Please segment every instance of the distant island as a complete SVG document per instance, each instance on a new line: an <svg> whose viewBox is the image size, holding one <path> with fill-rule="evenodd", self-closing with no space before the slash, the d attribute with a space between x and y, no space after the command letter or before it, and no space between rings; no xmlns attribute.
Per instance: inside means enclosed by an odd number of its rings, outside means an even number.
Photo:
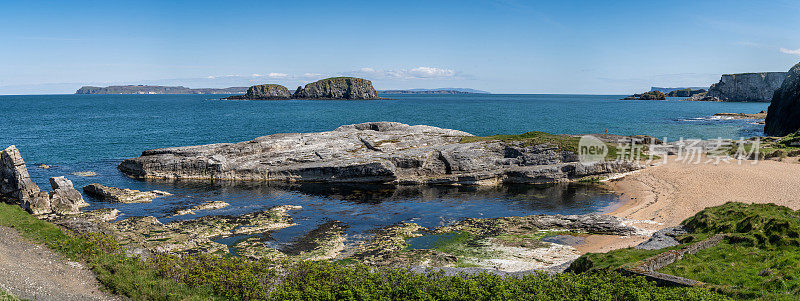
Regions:
<svg viewBox="0 0 800 301"><path fill-rule="evenodd" d="M124 86L110 86L106 87L84 86L77 90L74 94L238 94L245 93L249 87L208 88L200 88L194 89L181 86L163 86L141 85L126 85Z"/></svg>
<svg viewBox="0 0 800 301"><path fill-rule="evenodd" d="M487 91L465 88L437 88L435 89L418 89L396 90L379 90L378 93L383 94L492 94Z"/></svg>
<svg viewBox="0 0 800 301"><path fill-rule="evenodd" d="M650 91L648 92L658 91L663 92L661 93L667 94L674 91L683 90L701 90L708 89L708 87L651 87Z"/></svg>
<svg viewBox="0 0 800 301"><path fill-rule="evenodd" d="M346 77L334 77L321 80L298 87L293 94L286 87L276 84L270 84L256 85L249 87L244 95L234 95L222 99L235 100L272 100L295 99L320 100L368 100L381 99L374 88L371 81L362 78Z"/></svg>

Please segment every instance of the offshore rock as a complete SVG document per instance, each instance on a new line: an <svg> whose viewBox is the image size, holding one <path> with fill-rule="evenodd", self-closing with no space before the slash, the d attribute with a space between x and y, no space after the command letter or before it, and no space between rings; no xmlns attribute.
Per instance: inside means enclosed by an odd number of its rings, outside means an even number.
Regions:
<svg viewBox="0 0 800 301"><path fill-rule="evenodd" d="M774 93L765 122L765 135L772 136L783 136L797 132L800 128L800 62L789 71L785 80L779 89Z"/></svg>
<svg viewBox="0 0 800 301"><path fill-rule="evenodd" d="M365 79L349 77L336 77L321 80L305 85L305 87L298 87L292 97L298 99L335 99L358 100L381 99L377 96L377 92L372 85L371 81Z"/></svg>
<svg viewBox="0 0 800 301"><path fill-rule="evenodd" d="M18 149L13 145L0 152L0 194L18 201L25 208L25 204L39 195L40 189L30 178L27 168Z"/></svg>
<svg viewBox="0 0 800 301"><path fill-rule="evenodd" d="M265 84L263 85L256 85L249 87L245 95L239 95L231 96L224 99L232 100L275 100L288 99L292 97L291 92L285 87L281 85L275 84Z"/></svg>
<svg viewBox="0 0 800 301"><path fill-rule="evenodd" d="M84 192L88 195L104 201L123 203L142 203L151 202L155 198L171 195L170 193L156 190L143 192L138 190L128 189L122 189L114 187L108 187L97 183L93 183L83 187Z"/></svg>
<svg viewBox="0 0 800 301"><path fill-rule="evenodd" d="M140 157L125 160L117 167L124 173L140 179L191 179L256 181L424 184L496 185L502 183L545 183L564 182L589 176L625 172L641 168L637 162L607 161L592 163L580 163L574 151L565 150L549 142L504 141L488 139L462 143L462 139L473 136L465 132L421 125L412 126L393 122L373 122L342 126L331 132L292 134L278 134L257 138L252 141L159 149L144 151ZM551 136L561 139L566 136Z"/></svg>
<svg viewBox="0 0 800 301"><path fill-rule="evenodd" d="M84 201L81 193L74 188L72 182L64 177L54 177L49 179L51 186L54 189L49 194L51 208L54 213L63 215L68 214L76 214L80 212L80 208L88 206L90 205Z"/></svg>
<svg viewBox="0 0 800 301"><path fill-rule="evenodd" d="M773 94L782 84L787 75L787 72L763 72L759 73L723 74L720 81L710 87L703 98L710 100L717 98L721 101L763 102L769 102L772 98Z"/></svg>

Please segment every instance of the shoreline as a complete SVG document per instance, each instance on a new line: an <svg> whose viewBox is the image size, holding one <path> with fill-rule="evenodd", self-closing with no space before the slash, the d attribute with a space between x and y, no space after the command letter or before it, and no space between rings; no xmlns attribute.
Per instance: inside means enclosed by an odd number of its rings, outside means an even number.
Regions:
<svg viewBox="0 0 800 301"><path fill-rule="evenodd" d="M796 210L800 208L800 164L769 160L743 161L740 166L735 159L728 163L691 164L684 162L676 162L675 157L671 155L667 164L659 164L608 182L607 186L620 196L620 206L610 212L604 214L632 220L631 224L647 232L656 231L667 227L679 225L685 219L708 207L718 206L730 202L759 203L774 203ZM576 248L582 253L590 252L595 253L634 246L648 239L650 234L641 236L613 237L593 235L586 239L586 243Z"/></svg>

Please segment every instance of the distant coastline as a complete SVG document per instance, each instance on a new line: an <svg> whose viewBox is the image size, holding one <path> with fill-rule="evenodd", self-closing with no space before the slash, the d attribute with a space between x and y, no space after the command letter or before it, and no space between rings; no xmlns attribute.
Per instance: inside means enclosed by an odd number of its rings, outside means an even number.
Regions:
<svg viewBox="0 0 800 301"><path fill-rule="evenodd" d="M198 88L194 89L181 86L165 86L143 85L126 85L124 86L110 86L106 87L84 86L77 90L74 94L238 94L245 93L249 87L208 88Z"/></svg>
<svg viewBox="0 0 800 301"><path fill-rule="evenodd" d="M492 94L487 91L465 88L437 88L435 89L416 89L394 90L379 90L378 93L381 94Z"/></svg>

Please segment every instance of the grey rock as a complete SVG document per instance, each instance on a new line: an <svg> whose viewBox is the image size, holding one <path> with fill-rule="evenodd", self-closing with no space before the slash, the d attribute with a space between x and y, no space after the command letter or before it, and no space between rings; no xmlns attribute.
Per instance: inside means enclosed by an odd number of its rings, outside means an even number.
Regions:
<svg viewBox="0 0 800 301"><path fill-rule="evenodd" d="M724 74L718 83L712 85L708 90L704 97L710 99L717 98L722 101L738 101L761 102L769 102L772 98L774 92L779 88L786 77L787 72L761 72L759 73Z"/></svg>
<svg viewBox="0 0 800 301"><path fill-rule="evenodd" d="M273 84L266 84L262 85L255 85L250 87L247 91L245 95L239 95L227 97L226 99L234 100L238 99L251 100L271 100L288 99L292 97L291 92L285 87L281 85Z"/></svg>
<svg viewBox="0 0 800 301"><path fill-rule="evenodd" d="M681 235L688 234L688 231L682 226L675 226L662 229L654 233L651 238L644 242L634 247L635 249L654 250L670 247L676 246L680 244L674 237Z"/></svg>
<svg viewBox="0 0 800 301"><path fill-rule="evenodd" d="M18 149L12 145L0 152L0 194L13 199L19 201L21 205L27 201L31 201L33 197L37 196L40 191L39 187L31 180L26 166Z"/></svg>
<svg viewBox="0 0 800 301"><path fill-rule="evenodd" d="M299 99L344 99L357 100L380 99L377 95L377 92L372 85L371 81L365 79L349 77L336 77L321 80L305 85L305 87L298 87L292 97Z"/></svg>
<svg viewBox="0 0 800 301"><path fill-rule="evenodd" d="M784 136L796 132L800 129L800 63L797 63L789 72L786 79L778 90L774 93L765 122L765 135L772 136Z"/></svg>
<svg viewBox="0 0 800 301"><path fill-rule="evenodd" d="M51 202L50 197L48 193L44 191L40 191L31 198L23 202L22 208L32 214L37 215L46 214L52 212L51 206Z"/></svg>
<svg viewBox="0 0 800 301"><path fill-rule="evenodd" d="M75 189L71 181L64 177L53 177L49 179L51 186L54 190L50 192L51 199L53 195L58 195L63 202L68 202L74 204L77 208L89 206L89 204L84 201L82 196L80 192ZM53 204L53 199L50 203Z"/></svg>
<svg viewBox="0 0 800 301"><path fill-rule="evenodd" d="M114 187L110 187L95 183L93 183L83 187L84 192L90 196L105 201L124 203L141 203L152 202L152 200L159 197L171 195L170 193L156 190L150 191L143 191L128 189L122 189Z"/></svg>
<svg viewBox="0 0 800 301"><path fill-rule="evenodd" d="M278 134L256 138L252 141L157 149L144 151L140 157L125 160L117 167L124 173L135 178L306 182L341 182L411 184L446 184L491 185L502 183L546 183L563 182L587 176L624 172L642 168L635 162L610 161L586 164L579 162L576 154L549 144L526 145L522 142L485 141L461 143L462 138L473 136L465 132L422 125L413 126L392 122L373 122L342 126L330 132L293 134Z"/></svg>

